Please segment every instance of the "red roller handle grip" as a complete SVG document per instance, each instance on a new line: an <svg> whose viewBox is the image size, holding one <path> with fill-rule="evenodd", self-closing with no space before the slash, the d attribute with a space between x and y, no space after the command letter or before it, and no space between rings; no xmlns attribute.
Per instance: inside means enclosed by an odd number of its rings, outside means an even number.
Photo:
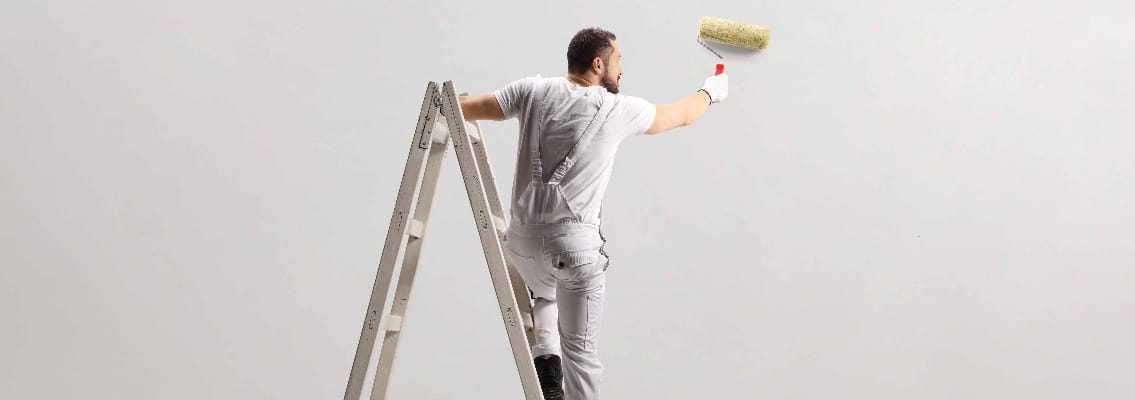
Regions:
<svg viewBox="0 0 1135 400"><path fill-rule="evenodd" d="M717 75L721 75L724 71L725 67L725 65L721 63L720 63L716 65L716 69L715 76Z"/></svg>

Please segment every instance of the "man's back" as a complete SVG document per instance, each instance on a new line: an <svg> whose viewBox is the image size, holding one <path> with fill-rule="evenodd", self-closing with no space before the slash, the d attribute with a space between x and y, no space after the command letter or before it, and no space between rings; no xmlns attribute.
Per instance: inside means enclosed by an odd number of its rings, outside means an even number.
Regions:
<svg viewBox="0 0 1135 400"><path fill-rule="evenodd" d="M602 101L614 101L614 108L586 147L578 150L576 162L560 183L573 210L585 223L598 224L599 209L609 181L616 151L624 139L633 135L644 135L653 122L656 107L641 98L610 93L601 86L582 87L563 77L544 78L532 77L516 81L493 93L506 118L518 117L520 124L517 164L512 200L514 205L532 177L530 146L529 140L540 140L540 152L543 163L543 180L550 179L555 167L580 140L582 134L594 119Z"/></svg>

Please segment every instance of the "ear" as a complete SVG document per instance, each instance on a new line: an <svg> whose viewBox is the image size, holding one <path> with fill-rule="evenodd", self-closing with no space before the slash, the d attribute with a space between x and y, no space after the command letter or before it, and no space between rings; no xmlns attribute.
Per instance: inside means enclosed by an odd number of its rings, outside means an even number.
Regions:
<svg viewBox="0 0 1135 400"><path fill-rule="evenodd" d="M592 69L596 71L598 74L602 75L603 63L602 59L599 57L594 57L592 65Z"/></svg>

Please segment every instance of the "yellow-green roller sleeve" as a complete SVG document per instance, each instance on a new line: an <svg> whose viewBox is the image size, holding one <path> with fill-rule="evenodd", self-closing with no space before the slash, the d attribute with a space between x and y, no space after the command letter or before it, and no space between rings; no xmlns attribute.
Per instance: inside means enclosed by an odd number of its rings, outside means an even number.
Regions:
<svg viewBox="0 0 1135 400"><path fill-rule="evenodd" d="M702 17L699 24L699 34L702 39L756 50L764 49L768 46L770 30L766 27L711 17Z"/></svg>

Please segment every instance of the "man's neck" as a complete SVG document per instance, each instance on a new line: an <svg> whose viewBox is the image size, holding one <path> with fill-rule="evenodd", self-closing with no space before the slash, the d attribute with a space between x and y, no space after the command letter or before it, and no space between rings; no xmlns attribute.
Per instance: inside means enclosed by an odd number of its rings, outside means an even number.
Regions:
<svg viewBox="0 0 1135 400"><path fill-rule="evenodd" d="M582 76L574 74L569 74L567 79L572 82L579 86L584 87L597 86L600 84L599 81L598 76Z"/></svg>

